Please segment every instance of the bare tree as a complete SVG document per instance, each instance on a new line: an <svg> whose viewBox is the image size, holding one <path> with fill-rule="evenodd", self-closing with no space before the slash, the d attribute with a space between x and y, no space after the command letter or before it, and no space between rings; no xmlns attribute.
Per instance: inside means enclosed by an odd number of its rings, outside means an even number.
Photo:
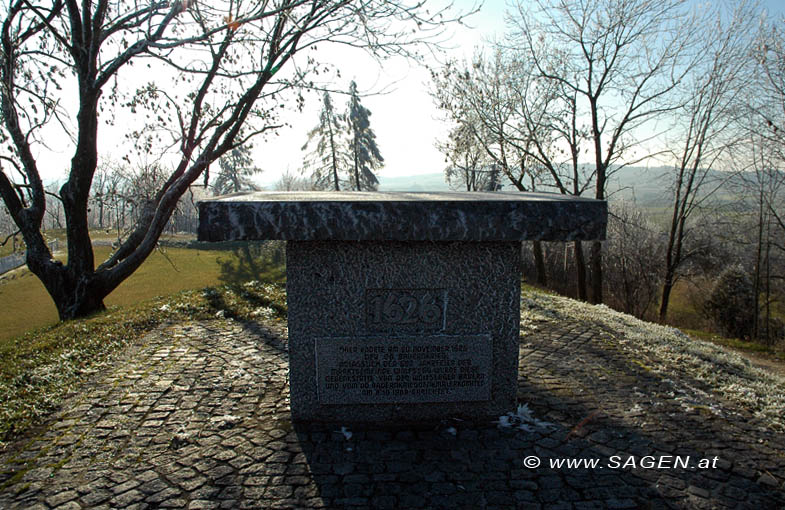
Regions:
<svg viewBox="0 0 785 510"><path fill-rule="evenodd" d="M449 185L468 191L480 191L486 188L488 177L487 167L488 159L485 150L474 135L474 130L469 126L462 123L452 129L448 136L448 140L437 144L438 149L444 154L447 165L445 169L445 177Z"/></svg>
<svg viewBox="0 0 785 510"><path fill-rule="evenodd" d="M689 40L685 35L690 24L685 12L683 0L589 0L581 2L562 0L536 0L534 10L519 0L516 13L509 17L516 28L514 33L542 77L557 82L575 94L588 121L593 157L595 198L605 200L608 178L624 164L630 164L640 159L632 155L632 150L641 140L638 129L662 114L679 106L671 101L672 93L689 68L681 60L689 46ZM596 240L591 247L591 300L602 303L602 244ZM557 48L564 65L554 68L549 53Z"/></svg>
<svg viewBox="0 0 785 510"><path fill-rule="evenodd" d="M753 246L752 279L754 308L752 331L752 336L767 343L773 340L771 328L772 322L772 303L782 298L776 291L773 281L785 282L785 226L781 221L781 210L785 201L785 172L780 169L783 162L779 158L781 153L779 146L772 146L769 136L756 136L756 132L751 129L751 141L753 163L751 171L742 173L742 193L746 193L748 199L754 206L748 214L752 219L748 232L748 243Z"/></svg>
<svg viewBox="0 0 785 510"><path fill-rule="evenodd" d="M505 54L498 47L489 61L478 51L470 64L451 61L438 71L432 71L432 95L438 107L443 110L459 129L465 130L461 136L473 135L473 143L479 144L490 164L494 164L516 189L523 192L536 190L542 169L523 148L531 141L517 139L518 131L516 124L514 99L511 84L516 78L515 71L505 64ZM538 283L543 286L547 284L542 244L535 240L532 244Z"/></svg>
<svg viewBox="0 0 785 510"><path fill-rule="evenodd" d="M785 19L763 24L754 54L756 61L756 82L752 94L747 95L748 113L748 131L752 172L744 172L744 187L755 206L754 237L754 307L757 312L754 318L753 336L770 343L776 335L772 330L772 302L782 298L785 290L785 215L782 208L785 203L785 127L785 29Z"/></svg>
<svg viewBox="0 0 785 510"><path fill-rule="evenodd" d="M759 79L757 90L761 92L757 97L758 101L751 101L754 118L750 131L768 150L773 160L773 168L783 168L785 164L785 18L766 26L759 39L756 55L759 68L762 72L757 75ZM782 209L781 193L771 193L766 200L768 211L773 217L775 225L785 233L785 214ZM785 193L785 174L781 171L772 174L772 188Z"/></svg>
<svg viewBox="0 0 785 510"><path fill-rule="evenodd" d="M285 191L307 191L320 189L320 186L315 184L313 179L306 177L301 177L287 170L281 176L281 177L273 186L274 190Z"/></svg>
<svg viewBox="0 0 785 510"><path fill-rule="evenodd" d="M690 220L703 204L713 196L714 192L721 188L732 172L717 173L718 166L731 155L744 138L743 124L739 119L744 115L742 106L746 91L752 84L751 54L756 26L754 3L745 1L737 5L726 22L728 14L718 9L705 19L700 29L702 36L699 40L698 56L685 80L687 98L682 106L674 112L676 121L671 131L676 133L669 145L680 148L670 152L674 162L672 211L665 254L664 276L658 321L665 322L672 288L679 278L681 265L694 253L684 251L684 238L690 234Z"/></svg>
<svg viewBox="0 0 785 510"><path fill-rule="evenodd" d="M91 196L89 203L93 214L88 222L93 227L104 229L104 212L106 207L108 195L109 181L110 170L105 163L99 163L99 166L95 173L92 185ZM97 220L96 217L96 208L97 210Z"/></svg>
<svg viewBox="0 0 785 510"><path fill-rule="evenodd" d="M538 167L543 169L541 173L542 185L555 187L561 194L580 196L587 190L591 183L593 175L579 159L582 150L589 140L588 132L581 125L577 94L574 89L565 86L563 82L542 76L528 54L513 47L504 50L512 55L509 60L510 74L515 78L508 81L515 111L517 135L514 144L521 153ZM584 301L588 299L586 266L582 241L575 241L573 247L576 276L577 297ZM557 48L540 52L551 60L546 66L552 70L567 65ZM547 41L540 41L539 45L545 45Z"/></svg>
<svg viewBox="0 0 785 510"><path fill-rule="evenodd" d="M663 248L659 234L641 211L627 203L621 202L614 205L609 214L608 237L606 255L604 259L606 282L608 290L608 302L615 308L640 318L646 317L650 309L655 306L662 280L660 270Z"/></svg>
<svg viewBox="0 0 785 510"><path fill-rule="evenodd" d="M50 220L49 229L64 229L63 225L65 221L63 210L62 198L57 193L60 186L57 182L53 182L45 187L45 193L46 213Z"/></svg>
<svg viewBox="0 0 785 510"><path fill-rule="evenodd" d="M17 238L18 230L11 217L4 205L0 206L0 246L4 246L11 242L12 244L12 252L16 252L18 240Z"/></svg>
<svg viewBox="0 0 785 510"><path fill-rule="evenodd" d="M210 164L251 137L280 125L275 116L279 95L292 86L307 83L308 72L318 64L306 58L296 68L290 63L295 55L319 43L330 41L369 49L379 55L413 55L414 46L441 28L445 13L426 11L422 1L411 5L391 0L289 0L200 2L193 0L140 3L102 1L82 2L55 0L47 6L23 0L12 0L3 7L0 34L0 103L4 135L13 150L1 158L0 195L26 240L28 267L43 283L55 303L61 320L84 316L104 308L103 299L141 265L154 248L180 198ZM99 115L109 123L134 112L150 116L144 129L129 132L145 153L167 149L172 164L159 189L141 206L134 229L113 254L97 267L90 239L87 210L98 158ZM34 148L42 142L41 127L57 123L73 141L73 155L67 180L60 189L68 240L68 263L54 261L42 234L47 201ZM131 67L147 64L169 76L144 85L126 97L120 75ZM75 91L78 108L74 120L60 106L69 92ZM73 78L73 87L62 85Z"/></svg>

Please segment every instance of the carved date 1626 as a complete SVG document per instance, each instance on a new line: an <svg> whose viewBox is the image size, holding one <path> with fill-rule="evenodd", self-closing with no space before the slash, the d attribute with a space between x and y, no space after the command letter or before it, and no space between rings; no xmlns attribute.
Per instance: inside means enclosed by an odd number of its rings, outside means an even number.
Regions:
<svg viewBox="0 0 785 510"><path fill-rule="evenodd" d="M367 289L366 294L366 312L367 324L370 330L388 329L394 326L409 331L419 330L424 331L438 331L444 329L445 315L446 289Z"/></svg>

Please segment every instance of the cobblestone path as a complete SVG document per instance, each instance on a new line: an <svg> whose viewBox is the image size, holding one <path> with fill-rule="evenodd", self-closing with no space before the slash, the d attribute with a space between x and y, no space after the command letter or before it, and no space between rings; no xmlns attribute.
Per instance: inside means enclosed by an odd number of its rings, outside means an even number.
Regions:
<svg viewBox="0 0 785 510"><path fill-rule="evenodd" d="M510 508L611 509L640 508L750 508L758 510L784 508L785 440L741 410L709 393L712 405L688 405L691 393L702 394L701 385L676 369L668 379L652 374L641 360L631 360L600 328L568 320L522 340L518 400L530 406L508 420L513 427L448 420L422 427L293 426L289 419L285 331L278 325L245 326L235 322L217 321L170 326L150 335L119 358L114 367L74 393L53 420L0 457L0 509L149 508ZM560 459L596 459L595 467L550 466Z"/></svg>

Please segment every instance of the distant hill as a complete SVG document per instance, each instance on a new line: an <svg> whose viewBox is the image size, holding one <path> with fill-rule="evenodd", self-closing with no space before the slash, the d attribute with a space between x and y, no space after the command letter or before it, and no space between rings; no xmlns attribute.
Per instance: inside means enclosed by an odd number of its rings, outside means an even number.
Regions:
<svg viewBox="0 0 785 510"><path fill-rule="evenodd" d="M625 200L633 202L642 208L659 209L669 206L671 198L670 191L672 168L666 167L652 167L630 166L613 173L608 183L608 196L611 201ZM450 187L446 183L443 172L437 172L403 176L386 176L382 173L379 177L380 182L379 191L402 191L406 192L429 191L449 191ZM715 197L722 202L736 199L730 192L724 191ZM585 192L584 197L594 197L593 189ZM503 191L514 191L513 187L508 184L503 187ZM720 171L714 171L715 176L720 179L724 177ZM268 189L272 189L273 182L263 183ZM542 191L556 191L551 188Z"/></svg>
<svg viewBox="0 0 785 510"><path fill-rule="evenodd" d="M612 199L632 200L643 206L654 206L667 204L667 188L665 176L669 169L663 168L627 167L615 173L609 183L608 191L613 194ZM443 172L406 176L388 177L380 176L379 191L449 191L450 187L445 181ZM509 185L505 185L502 190L507 191L515 190ZM593 196L592 191L585 196Z"/></svg>
<svg viewBox="0 0 785 510"><path fill-rule="evenodd" d="M661 207L670 204L670 196L668 189L670 182L669 177L671 169L663 167L650 168L633 166L624 168L614 173L609 180L608 184L607 193L611 200L625 200L633 202L642 207Z"/></svg>
<svg viewBox="0 0 785 510"><path fill-rule="evenodd" d="M445 181L444 173L440 172L438 173L433 173L405 176L388 177L384 176L379 176L380 183L379 187L379 191L406 191L410 192L423 191L449 191L450 189L448 185Z"/></svg>

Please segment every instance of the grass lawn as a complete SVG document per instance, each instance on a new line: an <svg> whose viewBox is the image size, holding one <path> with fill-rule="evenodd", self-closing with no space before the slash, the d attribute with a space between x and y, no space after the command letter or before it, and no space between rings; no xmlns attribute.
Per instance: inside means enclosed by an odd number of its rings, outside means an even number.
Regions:
<svg viewBox="0 0 785 510"><path fill-rule="evenodd" d="M753 341L746 341L734 338L726 338L709 331L710 325L701 310L701 303L695 302L701 299L707 299L713 282L704 280L693 283L681 280L674 286L669 304L667 324L680 329L692 337L710 342L744 352L764 354L780 360L785 360L785 352L782 344L773 346L766 345ZM775 303L772 307L772 315L776 317L785 318L781 303Z"/></svg>
<svg viewBox="0 0 785 510"><path fill-rule="evenodd" d="M0 246L0 257L2 257L10 255L13 253L13 243L10 239L5 245ZM4 238L0 238L1 243Z"/></svg>
<svg viewBox="0 0 785 510"><path fill-rule="evenodd" d="M281 282L285 279L283 264L264 259L269 255L262 246L217 245L215 249L167 248L154 252L140 268L104 300L108 308L127 306L159 296L167 296L188 289L195 289L223 284L240 283L255 280L270 282ZM0 279L0 342L32 330L54 325L58 322L56 308L41 282L25 268L20 268ZM111 248L107 246L95 246L96 261L102 261L108 256Z"/></svg>
<svg viewBox="0 0 785 510"><path fill-rule="evenodd" d="M704 300L708 298L708 294L711 289L711 282L698 282L704 292L700 292L695 285L684 280L677 281L672 290L668 310L667 323L675 327L696 330L704 329L708 326L707 321L701 309L702 303L696 303L697 296L702 294ZM659 312L659 301L655 310Z"/></svg>

